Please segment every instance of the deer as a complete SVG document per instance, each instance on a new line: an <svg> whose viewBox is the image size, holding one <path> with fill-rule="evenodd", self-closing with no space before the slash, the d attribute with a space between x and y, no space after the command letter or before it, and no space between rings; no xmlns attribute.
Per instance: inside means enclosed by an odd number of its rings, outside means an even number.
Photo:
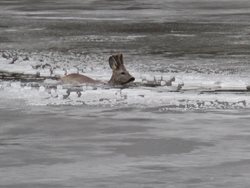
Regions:
<svg viewBox="0 0 250 188"><path fill-rule="evenodd" d="M111 55L109 58L109 65L112 70L112 75L109 81L108 82L109 85L124 85L134 81L135 79L134 77L130 75L130 74L126 69L124 65L123 58L123 54L117 54L115 55ZM105 84L105 82L93 79L84 75L76 73L72 73L65 76L64 76L60 79L63 84Z"/></svg>

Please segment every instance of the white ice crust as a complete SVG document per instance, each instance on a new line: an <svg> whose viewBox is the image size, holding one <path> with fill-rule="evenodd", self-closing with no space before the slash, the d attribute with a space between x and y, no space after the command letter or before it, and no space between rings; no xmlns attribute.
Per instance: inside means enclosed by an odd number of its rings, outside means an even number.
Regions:
<svg viewBox="0 0 250 188"><path fill-rule="evenodd" d="M130 70L130 73L136 77L135 83L141 83L141 85L133 86L126 88L114 88L106 86L93 86L83 85L79 86L61 85L59 83L46 80L42 83L37 84L31 83L22 83L18 81L0 81L0 95L1 99L7 98L10 99L22 99L29 105L89 105L120 106L159 107L163 110L174 109L203 109L250 108L250 97L249 92L245 89L250 82L250 77L242 77L239 75L209 75L194 73L189 74L185 73L179 74L174 74L151 72L141 72ZM49 60L43 60L42 64L38 58L30 58L27 62L19 58L14 64L9 64L10 60L0 57L0 71L15 72L27 74L39 74L45 76L63 76L65 72L70 73L78 72L99 80L108 80L111 73L110 69L94 68L98 66L76 68L71 66L65 66L62 64L55 66L40 68L34 68L35 66L49 64ZM176 81L172 82L172 86L165 85L174 76ZM158 83L157 87L151 87L145 86L142 84L153 84ZM178 88L181 85L182 87L179 91ZM53 73L50 72L53 67ZM226 91L232 90L231 93Z"/></svg>

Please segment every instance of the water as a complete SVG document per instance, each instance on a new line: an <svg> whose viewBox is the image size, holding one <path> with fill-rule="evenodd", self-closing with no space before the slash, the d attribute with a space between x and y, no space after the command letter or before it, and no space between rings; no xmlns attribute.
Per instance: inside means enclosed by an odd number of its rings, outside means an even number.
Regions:
<svg viewBox="0 0 250 188"><path fill-rule="evenodd" d="M175 76L176 80L174 84L184 83L183 89L176 93L175 88L163 87L151 87L107 88L86 86L65 88L48 81L44 83L21 83L17 81L0 81L0 187L10 188L117 187L155 187L159 188L172 187L249 187L250 132L249 123L250 96L246 89L250 82L249 71L250 28L249 21L250 1L239 0L197 1L193 0L177 1L170 0L116 1L61 1L1 0L0 5L0 50L18 56L18 60L13 64L8 63L12 60L0 57L0 70L48 75L50 67L40 68L48 63L58 74L63 75L65 71L78 71L92 77L103 80L108 80L111 73L107 61L110 54L123 52L127 69L136 77L136 81L164 78ZM209 91L219 89L225 91Z"/></svg>
<svg viewBox="0 0 250 188"><path fill-rule="evenodd" d="M40 187L44 188L51 187L245 187L249 185L249 140L250 136L249 119L249 110L245 111L187 112L182 113L172 112L160 112L156 110L123 108L56 107L31 107L27 109L1 109L1 169L0 173L1 181L1 187Z"/></svg>

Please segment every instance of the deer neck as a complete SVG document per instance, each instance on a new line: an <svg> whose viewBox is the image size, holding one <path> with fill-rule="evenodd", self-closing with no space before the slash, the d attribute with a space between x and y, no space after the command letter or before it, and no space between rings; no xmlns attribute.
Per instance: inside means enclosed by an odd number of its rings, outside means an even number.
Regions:
<svg viewBox="0 0 250 188"><path fill-rule="evenodd" d="M113 73L109 81L108 82L108 83L113 85L114 84L115 84L114 80L114 76Z"/></svg>

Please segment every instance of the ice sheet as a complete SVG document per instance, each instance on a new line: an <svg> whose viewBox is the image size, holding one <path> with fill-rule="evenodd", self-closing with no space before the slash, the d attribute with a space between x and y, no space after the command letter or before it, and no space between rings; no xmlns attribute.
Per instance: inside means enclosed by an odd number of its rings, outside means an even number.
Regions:
<svg viewBox="0 0 250 188"><path fill-rule="evenodd" d="M135 83L125 88L115 88L103 85L93 86L81 85L76 87L72 85L60 85L60 82L54 81L48 79L42 82L36 83L24 83L12 80L0 82L0 98L24 99L28 105L94 105L117 106L121 105L125 106L156 107L164 106L164 109L201 109L214 108L218 109L231 108L249 108L250 102L250 98L249 93L246 89L250 82L250 78L238 75L204 74L194 73L169 73L150 71L135 71L132 67L128 65L130 73L136 78ZM65 61L59 61L59 55L53 58L49 56L32 55L28 60L23 60L20 56L14 64L10 64L10 59L0 57L0 72L14 72L32 75L49 76L63 76L70 73L78 73L86 75L104 82L109 80L111 71L97 56L91 64L87 63L83 64L77 60L73 60L69 63L76 65L72 67L67 63L68 59L74 59L73 56L65 57ZM85 55L81 60L89 62L91 58Z"/></svg>

